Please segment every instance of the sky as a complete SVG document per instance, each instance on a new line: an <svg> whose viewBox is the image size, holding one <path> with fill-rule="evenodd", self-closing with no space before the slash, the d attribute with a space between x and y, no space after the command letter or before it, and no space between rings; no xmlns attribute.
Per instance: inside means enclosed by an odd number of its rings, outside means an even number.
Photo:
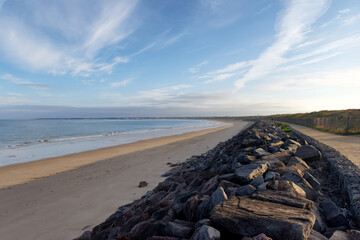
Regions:
<svg viewBox="0 0 360 240"><path fill-rule="evenodd" d="M356 0L197 0L34 0L30 1L16 0L0 0L0 118L77 117L98 117L231 116L262 115L356 108L360 108L360 2Z"/></svg>

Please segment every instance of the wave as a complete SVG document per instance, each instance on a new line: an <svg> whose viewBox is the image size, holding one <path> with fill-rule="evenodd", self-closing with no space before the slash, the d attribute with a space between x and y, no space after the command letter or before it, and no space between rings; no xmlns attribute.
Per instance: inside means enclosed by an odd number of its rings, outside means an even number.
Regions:
<svg viewBox="0 0 360 240"><path fill-rule="evenodd" d="M170 127L150 129L133 131L128 131L124 132L114 131L103 134L80 136L79 136L60 138L48 139L44 139L38 140L34 142L27 142L16 144L5 146L0 146L0 150L3 149L15 149L34 145L54 143L65 142L77 141L84 140L97 139L107 137L114 137L124 135L138 134L155 133L159 131L170 130L184 130L184 131L196 128L207 127L216 127L220 125L223 125L224 123L212 121L204 121L203 124L199 124L191 126L181 127Z"/></svg>

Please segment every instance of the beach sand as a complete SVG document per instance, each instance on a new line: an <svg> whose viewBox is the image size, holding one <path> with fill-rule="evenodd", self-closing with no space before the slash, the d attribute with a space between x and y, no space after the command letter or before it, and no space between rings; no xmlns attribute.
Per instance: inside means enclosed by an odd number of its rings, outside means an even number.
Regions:
<svg viewBox="0 0 360 240"><path fill-rule="evenodd" d="M224 141L232 137L250 123L238 120L234 125L149 140L70 155L0 168L0 182L2 189L0 189L0 238L5 240L20 239L35 239L72 239L81 235L83 231L89 230L106 219L110 215L120 206L131 202L155 187L162 179L161 174L169 170L168 162L174 163L185 160L193 155L198 155L216 146L220 141ZM138 188L139 181L147 181L149 185L143 188Z"/></svg>

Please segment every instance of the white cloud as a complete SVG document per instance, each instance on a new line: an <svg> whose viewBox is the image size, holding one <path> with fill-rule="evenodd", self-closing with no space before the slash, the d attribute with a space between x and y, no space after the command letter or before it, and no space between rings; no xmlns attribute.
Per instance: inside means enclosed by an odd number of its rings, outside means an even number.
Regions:
<svg viewBox="0 0 360 240"><path fill-rule="evenodd" d="M113 87L121 87L119 86L123 87L128 86L126 85L132 81L134 79L130 78L123 81L109 83L111 84L108 86Z"/></svg>
<svg viewBox="0 0 360 240"><path fill-rule="evenodd" d="M208 60L207 62L206 60L196 65L195 66L188 69L189 71L189 72L193 73L193 74L198 72L202 66L204 66L208 64Z"/></svg>
<svg viewBox="0 0 360 240"><path fill-rule="evenodd" d="M217 82L225 80L230 78L236 74L234 73L227 73L223 74L219 74L212 77L211 78L211 79L205 81L204 83L208 84L209 83Z"/></svg>
<svg viewBox="0 0 360 240"><path fill-rule="evenodd" d="M68 73L87 76L95 72L104 72L111 73L113 67L119 63L127 63L129 59L122 57L98 56L99 51L124 39L137 28L137 24L130 20L137 3L137 0L111 1L95 1L91 3L84 1L54 3L41 0L35 0L20 12L8 11L0 16L0 49L7 58L26 69L44 71L55 74L63 74Z"/></svg>
<svg viewBox="0 0 360 240"><path fill-rule="evenodd" d="M279 17L278 22L276 25L277 32L276 41L261 54L253 63L253 65L245 75L234 83L237 89L242 88L245 84L247 82L261 78L268 74L284 62L284 55L287 53L297 45L304 41L305 37L309 31L311 26L328 8L330 2L326 0L313 1L311 0L293 0L288 2L286 8Z"/></svg>
<svg viewBox="0 0 360 240"><path fill-rule="evenodd" d="M350 25L355 23L360 20L360 14L356 15L354 15L347 18L343 21L345 25Z"/></svg>
<svg viewBox="0 0 360 240"><path fill-rule="evenodd" d="M347 13L351 11L348 7L347 9L343 9L338 11L338 13L342 14Z"/></svg>
<svg viewBox="0 0 360 240"><path fill-rule="evenodd" d="M42 84L36 83L19 78L16 77L10 74L5 74L0 76L0 79L9 81L17 85L23 86L35 89L49 89L51 86L47 84Z"/></svg>

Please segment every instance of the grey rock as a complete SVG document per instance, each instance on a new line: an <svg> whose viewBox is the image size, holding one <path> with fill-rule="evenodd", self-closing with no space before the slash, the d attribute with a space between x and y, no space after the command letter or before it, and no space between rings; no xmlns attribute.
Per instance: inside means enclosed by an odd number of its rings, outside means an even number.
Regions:
<svg viewBox="0 0 360 240"><path fill-rule="evenodd" d="M330 240L348 240L348 238L346 232L338 230L336 231L335 231L329 239Z"/></svg>
<svg viewBox="0 0 360 240"><path fill-rule="evenodd" d="M216 229L210 226L203 225L202 227L198 228L190 239L191 240L219 240L220 238L220 232Z"/></svg>
<svg viewBox="0 0 360 240"><path fill-rule="evenodd" d="M264 181L266 181L275 180L276 178L276 173L274 172L270 172L270 171L266 173L265 176Z"/></svg>
<svg viewBox="0 0 360 240"><path fill-rule="evenodd" d="M248 164L255 161L256 159L256 157L251 155L245 155L238 157L238 162L240 162L242 164Z"/></svg>
<svg viewBox="0 0 360 240"><path fill-rule="evenodd" d="M308 172L305 172L304 175L304 177L315 190L319 191L321 187L321 185L317 179L312 175Z"/></svg>
<svg viewBox="0 0 360 240"><path fill-rule="evenodd" d="M330 226L335 227L343 226L347 225L347 222L345 217L338 207L335 204L331 199L325 199L320 203L320 207L321 207L326 219L326 220Z"/></svg>
<svg viewBox="0 0 360 240"><path fill-rule="evenodd" d="M139 184L139 188L145 187L149 185L148 184L146 181L140 181Z"/></svg>
<svg viewBox="0 0 360 240"><path fill-rule="evenodd" d="M257 177L250 182L250 185L254 186L256 188L260 185L264 183L264 179L263 176L258 176L260 177Z"/></svg>
<svg viewBox="0 0 360 240"><path fill-rule="evenodd" d="M279 191L283 191L291 194L298 197L306 197L306 192L296 184L294 182L281 180L276 180L268 183L268 188Z"/></svg>
<svg viewBox="0 0 360 240"><path fill-rule="evenodd" d="M322 155L314 146L310 145L304 145L300 147L298 147L296 152L295 155L299 157L305 161L311 161L320 160L322 156Z"/></svg>
<svg viewBox="0 0 360 240"><path fill-rule="evenodd" d="M236 192L236 196L248 196L252 194L256 191L256 188L254 186L250 185L244 185L246 186L239 187Z"/></svg>
<svg viewBox="0 0 360 240"><path fill-rule="evenodd" d="M211 226L212 226L212 222L208 219L203 219L199 220L199 221L195 223L195 229L199 228L204 225Z"/></svg>
<svg viewBox="0 0 360 240"><path fill-rule="evenodd" d="M182 238L189 238L193 232L194 230L194 229L193 225L189 222L181 221L177 220L176 222L168 222L165 227L164 230L165 235L173 237Z"/></svg>
<svg viewBox="0 0 360 240"><path fill-rule="evenodd" d="M255 148L255 153L259 158L263 156L267 156L271 154L271 153L268 152L262 148L257 148L256 150Z"/></svg>
<svg viewBox="0 0 360 240"><path fill-rule="evenodd" d="M324 232L326 228L325 218L324 220L320 213L317 207L317 206L314 205L311 210L311 212L315 215L316 219L313 229L319 232Z"/></svg>
<svg viewBox="0 0 360 240"><path fill-rule="evenodd" d="M220 203L228 199L228 198L223 188L221 187L219 187L216 191L215 190L211 196L210 205L211 210L213 208Z"/></svg>
<svg viewBox="0 0 360 240"><path fill-rule="evenodd" d="M308 239L309 240L328 240L328 238L324 236L320 233L317 231L313 229L312 230Z"/></svg>
<svg viewBox="0 0 360 240"><path fill-rule="evenodd" d="M266 190L262 190L264 191L259 191L255 193L254 193L249 197L252 198L257 199L263 201L277 203L293 207L310 210L314 207L313 205L314 203L306 198L298 197L288 193L280 191Z"/></svg>
<svg viewBox="0 0 360 240"><path fill-rule="evenodd" d="M268 182L265 182L261 184L257 187L257 190L260 190L258 191L263 190L267 189Z"/></svg>
<svg viewBox="0 0 360 240"><path fill-rule="evenodd" d="M256 163L252 164L246 165L240 167L235 171L235 175L240 184L247 184L251 182L254 179L259 176L262 176L267 170L269 166L268 163Z"/></svg>
<svg viewBox="0 0 360 240"><path fill-rule="evenodd" d="M254 236L263 233L274 239L282 239L303 240L307 239L315 221L315 217L311 212L307 210L275 203L263 201L246 197L234 197L222 204L215 207L211 214L210 219L216 225L237 236Z"/></svg>
<svg viewBox="0 0 360 240"><path fill-rule="evenodd" d="M288 162L287 166L294 166L298 168L301 172L306 172L310 170L310 168L306 162L300 158L296 156L293 157L292 156Z"/></svg>
<svg viewBox="0 0 360 240"><path fill-rule="evenodd" d="M359 240L360 238L360 231L356 230L347 230L347 236L349 240Z"/></svg>

